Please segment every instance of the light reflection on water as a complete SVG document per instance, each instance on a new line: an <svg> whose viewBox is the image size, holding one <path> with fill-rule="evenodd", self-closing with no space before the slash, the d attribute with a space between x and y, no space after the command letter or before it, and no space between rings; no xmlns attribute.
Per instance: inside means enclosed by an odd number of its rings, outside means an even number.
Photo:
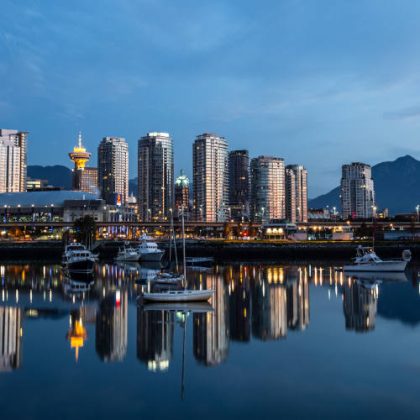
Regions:
<svg viewBox="0 0 420 420"><path fill-rule="evenodd" d="M333 333L338 337L350 332L374 334L378 324L386 324L387 320L398 320L403 325L416 326L420 321L420 305L418 275L415 269L403 275L380 275L352 278L325 264L281 265L245 264L218 266L205 270L188 270L189 286L196 288L214 288L216 292L209 305L196 304L182 311L166 310L164 305L140 305L137 300L145 283L153 277L157 269L133 264L99 264L94 279L67 279L58 265L29 264L25 265L1 265L0 348L0 372L26 370L30 372L34 355L41 351L40 343L30 335L37 324L55 331L58 327L62 333L50 335L48 342L65 338L67 348L71 353L62 366L64 372L83 362L84 352L90 364L95 363L92 353L100 363L139 364L151 372L168 373L174 363L184 371L185 354L193 356L194 364L189 363L190 371L200 367L217 367L221 379L225 368L241 359L241 351L249 359L240 365L243 378L254 376L247 364L260 355L252 343L261 343L271 351L270 343L281 341L293 333L305 336L311 329L312 317L316 318L315 325L328 329L328 321L341 326ZM308 333L307 345L322 346L324 338ZM272 384L277 378L270 375L270 366L267 360L267 381ZM247 344L234 349L234 356L230 354L232 345ZM205 384L196 381L194 386L206 389ZM131 357L130 347L134 350L135 358ZM299 415L310 416L310 410ZM314 378L302 378L309 383ZM268 397L267 405L273 401ZM392 334L385 339L392 340Z"/></svg>

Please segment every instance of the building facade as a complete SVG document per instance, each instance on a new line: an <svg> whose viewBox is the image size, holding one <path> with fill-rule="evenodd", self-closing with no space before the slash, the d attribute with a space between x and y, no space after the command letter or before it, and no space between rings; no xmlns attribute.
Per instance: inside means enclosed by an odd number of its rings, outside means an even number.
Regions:
<svg viewBox="0 0 420 420"><path fill-rule="evenodd" d="M272 220L284 219L286 215L285 208L285 171L284 160L281 158L266 156L260 156L251 160L251 218L256 221L260 221L264 223L268 223Z"/></svg>
<svg viewBox="0 0 420 420"><path fill-rule="evenodd" d="M249 217L249 202L250 188L249 165L249 154L247 150L237 150L229 152L229 204L231 211L231 217L235 220L242 220Z"/></svg>
<svg viewBox="0 0 420 420"><path fill-rule="evenodd" d="M102 196L105 200L107 204L115 204L120 205L126 203L128 198L129 186L128 153L128 145L124 138L116 137L104 137L98 148L98 185Z"/></svg>
<svg viewBox="0 0 420 420"><path fill-rule="evenodd" d="M27 132L20 132L16 130L0 129L0 193L5 192L22 192L26 191L27 165Z"/></svg>
<svg viewBox="0 0 420 420"><path fill-rule="evenodd" d="M344 219L351 218L371 218L375 211L375 204L374 183L372 176L371 166L360 162L352 162L354 163L342 165L341 192L341 197L342 215Z"/></svg>
<svg viewBox="0 0 420 420"><path fill-rule="evenodd" d="M301 165L287 165L286 168L285 178L286 188L286 218L293 223L306 223L308 220L308 199L307 176L307 170Z"/></svg>
<svg viewBox="0 0 420 420"><path fill-rule="evenodd" d="M228 202L229 198L228 185L228 145L226 139L214 134L205 133L198 135L193 145L193 204L194 216L197 221L214 222L225 222L230 216L228 213Z"/></svg>
<svg viewBox="0 0 420 420"><path fill-rule="evenodd" d="M179 218L181 214L182 210L184 210L184 216L188 217L190 204L189 203L190 194L189 189L189 181L188 177L184 174L182 169L180 175L176 178L175 185L175 216Z"/></svg>
<svg viewBox="0 0 420 420"><path fill-rule="evenodd" d="M140 139L138 143L138 195L139 215L141 220L146 221L168 220L173 204L174 174L174 160L172 139L168 133L156 132L150 132Z"/></svg>

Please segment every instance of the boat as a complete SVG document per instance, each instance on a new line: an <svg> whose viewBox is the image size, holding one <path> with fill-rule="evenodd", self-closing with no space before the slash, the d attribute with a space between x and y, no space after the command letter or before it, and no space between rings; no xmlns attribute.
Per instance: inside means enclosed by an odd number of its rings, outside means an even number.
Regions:
<svg viewBox="0 0 420 420"><path fill-rule="evenodd" d="M185 233L184 212L182 208L181 214L182 230L183 258L183 272L182 281L184 284L184 288L180 290L167 290L159 292L158 291L150 292L144 292L142 296L144 301L155 302L165 302L169 303L182 302L206 302L213 296L215 291L212 289L196 290L186 288L186 262L185 239Z"/></svg>
<svg viewBox="0 0 420 420"><path fill-rule="evenodd" d="M353 260L353 263L343 267L344 272L348 273L365 272L404 272L407 265L411 258L411 252L408 250L403 251L402 258L394 260L383 260L379 258L372 247L368 247L358 246L356 252L356 256Z"/></svg>
<svg viewBox="0 0 420 420"><path fill-rule="evenodd" d="M166 284L178 284L182 282L183 280L183 276L184 275L170 272L160 272L158 273L157 273L154 279L153 279L155 283Z"/></svg>
<svg viewBox="0 0 420 420"><path fill-rule="evenodd" d="M140 258L140 252L136 249L125 244L124 247L120 248L118 252L117 256L114 261L123 262L138 262Z"/></svg>
<svg viewBox="0 0 420 420"><path fill-rule="evenodd" d="M137 249L140 255L140 262L160 262L164 254L163 250L159 249L157 243L152 240L152 238L146 235L142 235L141 239L140 237L141 242Z"/></svg>
<svg viewBox="0 0 420 420"><path fill-rule="evenodd" d="M90 251L85 249L86 250L75 251L71 252L68 257L66 268L70 273L89 273L93 272L94 267L95 263L95 259L93 255Z"/></svg>
<svg viewBox="0 0 420 420"><path fill-rule="evenodd" d="M68 261L69 257L73 252L86 250L86 246L80 243L74 242L73 243L67 244L64 251L62 258L62 264L63 266L67 266Z"/></svg>

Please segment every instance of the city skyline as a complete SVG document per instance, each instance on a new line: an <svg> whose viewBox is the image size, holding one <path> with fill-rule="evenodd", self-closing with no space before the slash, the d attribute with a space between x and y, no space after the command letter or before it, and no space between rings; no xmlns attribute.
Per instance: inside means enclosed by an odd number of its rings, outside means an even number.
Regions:
<svg viewBox="0 0 420 420"><path fill-rule="evenodd" d="M31 133L32 142L29 146L30 163L48 165L57 163L68 166L65 144L72 141L77 131L83 130L86 148L94 152L97 141L107 134L126 138L132 150L140 134L151 131L170 132L174 140L174 152L178 157L198 132L214 131L229 139L232 149L246 148L252 156L268 153L282 157L288 162L302 162L311 174L309 189L312 198L334 187L343 161L364 161L372 165L407 153L418 157L419 103L415 93L419 86L417 48L418 30L415 17L420 11L420 4L402 8L399 1L389 1L385 7L376 1L365 4L305 4L297 1L271 2L269 7L254 10L246 0L243 5L219 1L206 5L181 1L176 7L166 2L118 2L107 0L98 15L93 5L78 1L58 8L48 2L16 4L6 0L2 6L4 19L0 50L4 59L0 68L0 85L4 94L0 104L3 127L18 127ZM192 162L180 158L175 164L175 174L183 167L190 179ZM150 37L151 15L156 24L164 29ZM130 178L134 177L135 156L130 157ZM218 30L205 33L203 27L214 27ZM112 30L102 22L112 20Z"/></svg>

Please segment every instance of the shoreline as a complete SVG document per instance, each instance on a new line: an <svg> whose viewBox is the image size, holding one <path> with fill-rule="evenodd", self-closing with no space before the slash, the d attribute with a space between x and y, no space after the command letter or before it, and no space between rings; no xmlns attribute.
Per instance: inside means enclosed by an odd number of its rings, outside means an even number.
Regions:
<svg viewBox="0 0 420 420"><path fill-rule="evenodd" d="M248 242L213 240L187 240L187 255L194 257L214 257L216 262L277 260L281 261L327 260L339 260L346 261L355 256L355 249L358 245L371 246L370 242L358 242L354 241L348 242L328 241L306 242L286 242L252 241ZM0 261L32 260L60 261L64 248L62 241L41 241L13 242L0 242ZM420 242L376 242L375 250L381 258L400 258L403 250L410 249L412 253L412 261L420 261ZM95 244L94 252L99 254L101 259L108 260L113 259L123 241L100 241ZM168 242L162 242L158 245L167 251ZM178 243L177 251L181 255L181 244Z"/></svg>

